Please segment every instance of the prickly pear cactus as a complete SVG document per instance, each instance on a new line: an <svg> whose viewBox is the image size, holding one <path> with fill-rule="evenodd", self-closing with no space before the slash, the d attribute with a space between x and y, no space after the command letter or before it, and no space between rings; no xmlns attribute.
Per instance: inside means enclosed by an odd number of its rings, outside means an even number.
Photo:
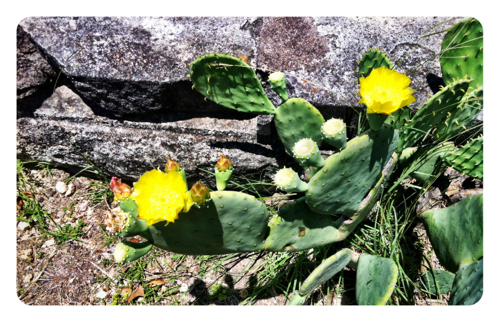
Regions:
<svg viewBox="0 0 500 322"><path fill-rule="evenodd" d="M444 270L433 270L431 271L426 271L422 278L422 282L430 293L437 294L444 294L450 292L455 278L455 274Z"/></svg>
<svg viewBox="0 0 500 322"><path fill-rule="evenodd" d="M456 24L445 36L442 43L442 53L440 60L444 83L452 82L456 79L460 79L467 77L474 79L469 86L475 88L483 85L483 28L479 21L473 17Z"/></svg>
<svg viewBox="0 0 500 322"><path fill-rule="evenodd" d="M471 141L461 148L447 155L445 159L446 163L457 170L470 176L482 180L483 178L483 137L481 136Z"/></svg>
<svg viewBox="0 0 500 322"><path fill-rule="evenodd" d="M343 249L332 256L323 261L308 277L303 283L298 293L302 296L306 296L312 293L314 289L325 282L331 278L339 272L348 265L352 258L352 251L348 249Z"/></svg>
<svg viewBox="0 0 500 322"><path fill-rule="evenodd" d="M326 216L313 212L307 205L303 196L279 211L278 217L271 219L269 236L266 240L266 245L265 249L269 251L298 251L336 242L340 240L340 234L338 230L340 223L336 222L332 216Z"/></svg>
<svg viewBox="0 0 500 322"><path fill-rule="evenodd" d="M437 128L433 136L436 141L443 141L452 139L470 128L477 117L483 108L483 87L478 88L468 92L462 99L456 110L450 111L445 121L438 124Z"/></svg>
<svg viewBox="0 0 500 322"><path fill-rule="evenodd" d="M373 69L381 67L385 67L392 70L393 64L387 54L377 48L374 50L371 49L367 52L362 54L362 58L361 58L359 63L358 78L363 77L368 77Z"/></svg>
<svg viewBox="0 0 500 322"><path fill-rule="evenodd" d="M191 66L190 73L190 78L193 83L193 87L207 98L223 106L243 112L259 114L275 114L275 108L265 93L260 82L252 68L247 64L241 60L231 56L220 54L209 54L198 58Z"/></svg>
<svg viewBox="0 0 500 322"><path fill-rule="evenodd" d="M177 253L192 255L207 255L243 252L259 251L264 249L268 230L267 226L269 214L265 205L250 195L241 192L223 191L211 192L211 200L199 207L193 207L173 223L166 225L163 221L149 227L149 234L144 236L156 246Z"/></svg>
<svg viewBox="0 0 500 322"><path fill-rule="evenodd" d="M398 141L398 131L391 126L385 125L378 131L365 133L347 142L346 148L339 152L334 154L327 159L325 164L313 177L310 181L308 190L306 194L306 202L313 211L322 214L328 215L354 212L358 210L363 199L378 180L384 167L390 159Z"/></svg>
<svg viewBox="0 0 500 322"><path fill-rule="evenodd" d="M468 197L449 207L440 209L429 210L420 215L434 250L441 264L448 270L456 273L460 266L470 264L483 257L483 194L477 194Z"/></svg>
<svg viewBox="0 0 500 322"><path fill-rule="evenodd" d="M347 266L352 259L353 255L352 251L348 249L343 249L325 260L308 276L301 286L299 290L288 304L289 305L301 305L310 294L319 286L331 278Z"/></svg>
<svg viewBox="0 0 500 322"><path fill-rule="evenodd" d="M356 274L356 299L359 305L385 305L394 291L398 276L398 269L396 264L393 260L374 255L364 254L359 257Z"/></svg>
<svg viewBox="0 0 500 322"><path fill-rule="evenodd" d="M410 122L401 128L400 140L398 146L398 151L402 151L406 148L413 147L427 135L430 135L435 126L441 122L453 122L449 119L450 113L458 109L460 103L468 88L471 81L470 79L460 79L443 88L426 102L423 107L419 109Z"/></svg>
<svg viewBox="0 0 500 322"><path fill-rule="evenodd" d="M411 168L410 176L416 179L423 184L432 179L435 179L444 169L446 165L442 160L450 153L454 150L454 146L453 142L444 142L446 143L419 148L412 155L409 162L412 163L407 167Z"/></svg>
<svg viewBox="0 0 500 322"><path fill-rule="evenodd" d="M449 305L474 305L481 299L483 292L483 258L473 263L466 265L461 265L458 270L451 289Z"/></svg>
<svg viewBox="0 0 500 322"><path fill-rule="evenodd" d="M291 98L282 104L277 108L274 120L277 132L287 151L291 154L293 154L293 147L300 139L309 138L316 142L319 148L323 141L321 130L321 127L325 121L320 112L308 102L303 99L295 98Z"/></svg>
<svg viewBox="0 0 500 322"><path fill-rule="evenodd" d="M400 129L402 127L411 120L411 109L407 106L406 106L389 115L385 122L386 123L390 125L393 125L396 129Z"/></svg>

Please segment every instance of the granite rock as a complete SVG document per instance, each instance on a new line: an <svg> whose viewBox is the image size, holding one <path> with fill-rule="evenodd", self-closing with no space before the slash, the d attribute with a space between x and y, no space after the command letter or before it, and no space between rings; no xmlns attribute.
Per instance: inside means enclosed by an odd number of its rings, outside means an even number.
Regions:
<svg viewBox="0 0 500 322"><path fill-rule="evenodd" d="M209 101L192 89L188 78L189 65L197 55L207 52L229 52L235 56L245 55L261 79L264 89L276 107L282 102L267 84L266 79L271 72L279 70L286 74L289 97L302 97L318 108L326 119L333 117L343 118L348 125L348 138L356 134L358 102L356 79L357 62L363 51L377 47L385 51L397 64L396 70L410 75L417 100L412 106L421 106L438 82L441 74L438 59L431 59L439 52L442 33L423 38L436 25L449 19L444 17L153 17L29 17L21 21L18 28L18 158L45 161L70 168L81 169L89 165L85 158L89 159L107 175L119 176L125 180L136 180L144 171L163 166L168 155L182 163L188 171L189 180L211 179L202 169L211 171L221 152L228 155L242 175L257 179L269 179L273 168L294 165L277 138L272 116L257 116L229 110ZM446 22L438 30L451 26L451 22Z"/></svg>

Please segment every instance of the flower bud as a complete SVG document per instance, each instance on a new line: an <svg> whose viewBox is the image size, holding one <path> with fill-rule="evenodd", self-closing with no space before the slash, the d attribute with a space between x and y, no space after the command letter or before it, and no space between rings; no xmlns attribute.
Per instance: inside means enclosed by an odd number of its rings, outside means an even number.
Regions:
<svg viewBox="0 0 500 322"><path fill-rule="evenodd" d="M195 183L190 190L191 196L194 202L200 206L204 204L206 201L210 199L210 192L208 188L206 186L199 182Z"/></svg>
<svg viewBox="0 0 500 322"><path fill-rule="evenodd" d="M221 172L234 169L233 168L233 165L231 161L222 154L218 161L216 165L217 169Z"/></svg>
<svg viewBox="0 0 500 322"><path fill-rule="evenodd" d="M168 173L173 171L178 172L181 170L181 165L178 163L174 161L173 161L169 156L166 164L165 171L167 173Z"/></svg>
<svg viewBox="0 0 500 322"><path fill-rule="evenodd" d="M115 197L113 198L118 201L123 200L128 198L132 192L132 188L128 185L120 181L122 180L115 177L112 177L110 184L110 188L114 193Z"/></svg>

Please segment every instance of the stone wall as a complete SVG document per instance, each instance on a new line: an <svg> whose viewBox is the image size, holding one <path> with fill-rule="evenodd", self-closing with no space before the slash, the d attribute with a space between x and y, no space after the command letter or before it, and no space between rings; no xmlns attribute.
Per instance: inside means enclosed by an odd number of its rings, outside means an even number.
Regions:
<svg viewBox="0 0 500 322"><path fill-rule="evenodd" d="M113 18L103 17L32 17L22 20L18 27L18 68L17 155L20 159L45 161L77 171L87 167L89 159L106 174L133 181L146 171L158 167L163 168L168 156L185 165L190 183L201 178L213 185L209 175L201 169L211 170L222 152L233 161L237 170L235 174L257 180L268 179L276 168L295 165L278 140L271 117L243 114L218 106L191 89L188 64L198 55L207 52L230 52L236 56L245 55L264 82L271 71L283 71L287 76L289 96L305 98L319 109L327 119L333 116L343 118L349 126L349 139L356 133L358 100L355 69L362 52L377 47L385 51L397 64L397 71L407 73L412 79L412 88L418 90L414 107L422 105L426 98L442 80L438 60L432 58L439 53L442 33L423 38L426 34L452 26L450 21L431 31L435 25L449 19L445 17L392 18L340 17L177 17L158 18L140 17ZM276 107L282 102L263 81L264 89Z"/></svg>

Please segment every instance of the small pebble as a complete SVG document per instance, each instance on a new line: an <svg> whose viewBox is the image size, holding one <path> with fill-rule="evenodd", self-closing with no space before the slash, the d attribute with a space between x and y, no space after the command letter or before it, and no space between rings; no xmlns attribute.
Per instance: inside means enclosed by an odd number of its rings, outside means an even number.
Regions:
<svg viewBox="0 0 500 322"><path fill-rule="evenodd" d="M28 226L29 228L29 224L27 222L21 221L20 223L19 221L18 228L19 230L24 231Z"/></svg>
<svg viewBox="0 0 500 322"><path fill-rule="evenodd" d="M67 187L67 192L66 190L65 196L67 197L74 193L76 189L75 190L75 185L72 183L70 183Z"/></svg>
<svg viewBox="0 0 500 322"><path fill-rule="evenodd" d="M66 184L63 182L57 182L56 186L55 187L56 191L62 194L66 192L67 188Z"/></svg>

